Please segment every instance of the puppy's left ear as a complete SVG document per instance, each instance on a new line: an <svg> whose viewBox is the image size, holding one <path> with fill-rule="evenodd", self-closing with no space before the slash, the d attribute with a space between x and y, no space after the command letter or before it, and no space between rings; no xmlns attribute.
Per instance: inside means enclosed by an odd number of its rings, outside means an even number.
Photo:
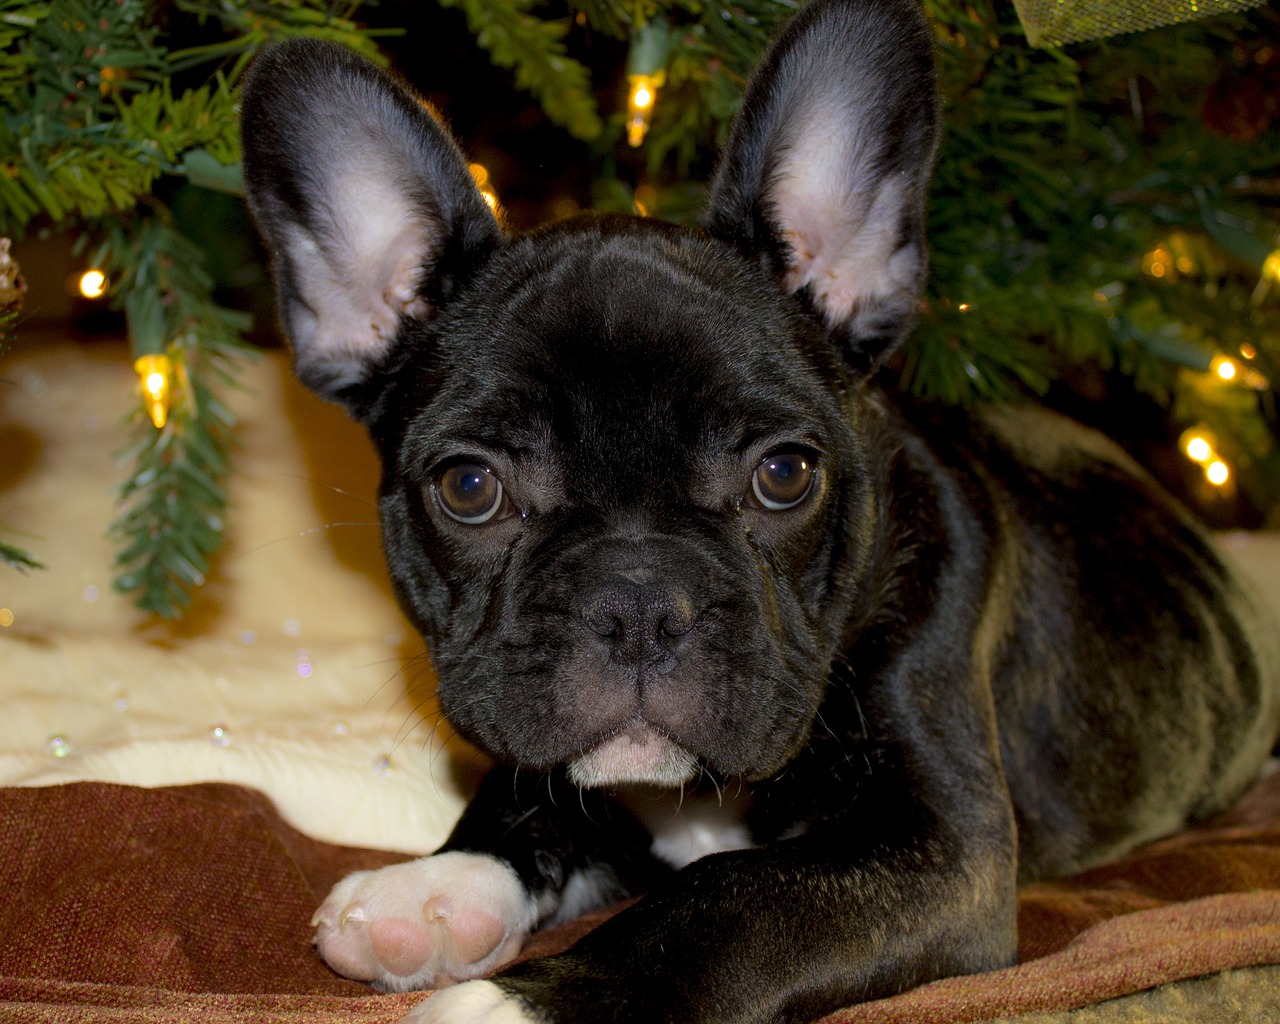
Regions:
<svg viewBox="0 0 1280 1024"><path fill-rule="evenodd" d="M938 119L932 37L918 0L812 0L785 29L755 72L714 180L706 223L709 233L732 244L750 258L764 261L788 292L798 293L817 309L857 370L870 372L896 348L912 327L928 267L924 239L925 195L937 145Z"/></svg>

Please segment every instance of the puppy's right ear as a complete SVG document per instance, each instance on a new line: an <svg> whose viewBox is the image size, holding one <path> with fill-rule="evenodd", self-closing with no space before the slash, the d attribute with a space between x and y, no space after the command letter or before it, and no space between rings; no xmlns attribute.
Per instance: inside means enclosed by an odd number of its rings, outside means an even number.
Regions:
<svg viewBox="0 0 1280 1024"><path fill-rule="evenodd" d="M321 395L345 403L358 417L371 399L365 387L389 355L403 318L428 318L498 245L502 234L454 141L421 100L369 62L334 44L296 39L267 49L257 60L243 87L241 122L244 169L249 204L272 255L282 322L291 342L298 376Z"/></svg>

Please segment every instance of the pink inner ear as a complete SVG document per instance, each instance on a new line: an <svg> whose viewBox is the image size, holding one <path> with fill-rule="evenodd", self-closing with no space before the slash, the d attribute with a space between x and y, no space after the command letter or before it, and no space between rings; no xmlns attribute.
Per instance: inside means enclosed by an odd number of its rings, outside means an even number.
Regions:
<svg viewBox="0 0 1280 1024"><path fill-rule="evenodd" d="M785 144L779 146L779 163L768 188L778 228L791 249L791 261L782 281L791 293L808 286L830 325L849 322L862 307L917 290L921 252L916 244L901 245L901 227L910 200L911 177L880 170L885 142L866 130L866 107L882 100L873 93L859 93L848 80L820 86L800 101L804 106L787 119Z"/></svg>
<svg viewBox="0 0 1280 1024"><path fill-rule="evenodd" d="M793 256L783 281L789 291L794 292L808 285L830 324L850 320L861 306L915 288L919 254L915 246L899 246L900 223L904 213L903 183L896 177L875 176L860 158L856 136L843 145L821 145L811 136L800 139L789 151L781 173L777 178L775 208Z"/></svg>
<svg viewBox="0 0 1280 1024"><path fill-rule="evenodd" d="M313 337L295 340L311 359L378 359L396 336L401 316L425 317L430 311L417 292L426 266L439 242L440 227L394 186L393 167L382 166L386 161L349 161L331 168L330 201L324 209L326 223L314 233L295 226L289 231L288 246L297 287L316 319Z"/></svg>

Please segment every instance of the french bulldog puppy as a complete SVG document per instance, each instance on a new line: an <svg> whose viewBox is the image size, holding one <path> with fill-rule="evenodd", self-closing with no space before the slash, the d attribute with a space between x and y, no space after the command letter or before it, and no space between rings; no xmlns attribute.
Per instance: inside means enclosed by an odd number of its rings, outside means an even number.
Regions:
<svg viewBox="0 0 1280 1024"><path fill-rule="evenodd" d="M909 333L925 279L924 200L939 128L930 30L915 0L813 0L763 58L712 184L703 230L593 213L512 235L494 221L453 139L418 96L368 63L332 45L297 40L264 52L244 88L243 139L249 201L272 252L283 322L301 379L366 425L382 458L381 511L388 565L404 609L430 645L443 715L497 764L438 854L341 881L314 917L319 951L337 972L392 990L440 987L410 1018L446 1022L797 1022L946 975L995 969L1015 961L1017 882L1075 871L1225 807L1253 779L1278 734L1280 663L1273 634L1189 517L1110 442L1039 410L942 410L881 391L872 374ZM532 930L632 896L640 898L561 955L506 967Z"/></svg>

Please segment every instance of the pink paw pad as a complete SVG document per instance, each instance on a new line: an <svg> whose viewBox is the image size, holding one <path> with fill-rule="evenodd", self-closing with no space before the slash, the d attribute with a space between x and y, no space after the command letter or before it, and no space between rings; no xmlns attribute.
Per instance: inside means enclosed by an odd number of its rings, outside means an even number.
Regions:
<svg viewBox="0 0 1280 1024"><path fill-rule="evenodd" d="M338 973L394 990L445 986L490 972L513 958L536 921L536 905L508 864L486 855L450 853L347 877L335 887L314 918L316 944L322 957Z"/></svg>

